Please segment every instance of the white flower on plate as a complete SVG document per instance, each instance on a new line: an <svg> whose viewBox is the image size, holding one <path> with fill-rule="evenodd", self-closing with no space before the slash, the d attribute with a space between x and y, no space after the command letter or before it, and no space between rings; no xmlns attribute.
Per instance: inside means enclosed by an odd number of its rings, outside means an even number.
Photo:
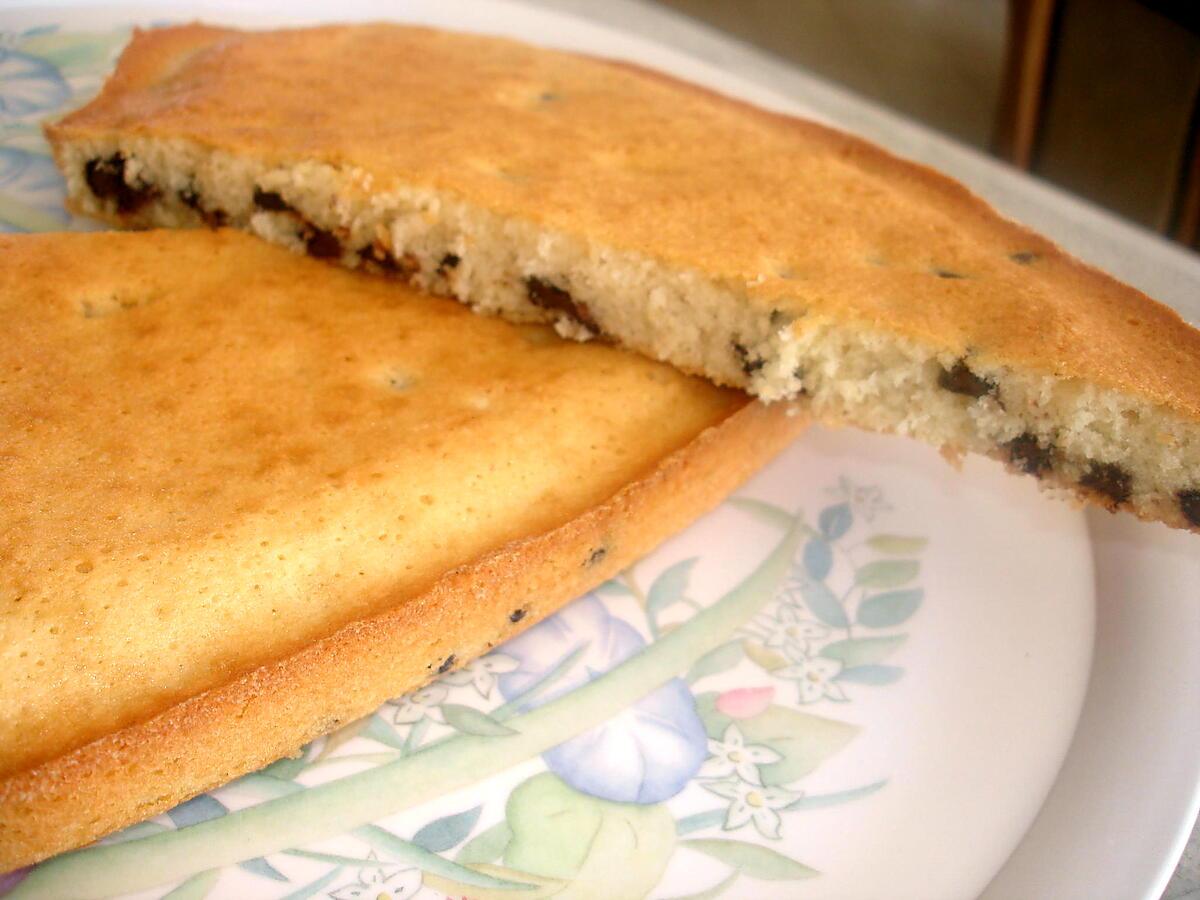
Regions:
<svg viewBox="0 0 1200 900"><path fill-rule="evenodd" d="M392 867L388 864L384 864L368 871L360 870L358 881L342 886L328 894L334 900L409 900L421 891L423 884L422 871L417 868L402 868L385 875L384 866ZM374 860L377 858L373 851L367 858Z"/></svg>
<svg viewBox="0 0 1200 900"><path fill-rule="evenodd" d="M764 787L740 781L729 780L718 782L706 782L702 785L713 794L731 800L722 828L727 831L736 830L752 822L760 834L767 838L776 839L780 837L781 819L778 810L785 808L801 797L801 793L777 787Z"/></svg>
<svg viewBox="0 0 1200 900"><path fill-rule="evenodd" d="M721 741L708 739L709 757L702 766L698 774L702 778L725 779L732 775L749 784L761 785L761 777L758 770L759 766L777 762L783 758L778 752L764 745L747 745L739 728L732 723L726 728Z"/></svg>
<svg viewBox="0 0 1200 900"><path fill-rule="evenodd" d="M414 724L424 719L444 724L445 720L440 704L446 699L448 692L445 687L434 684L400 697L394 701L396 709L392 720L397 724Z"/></svg>
<svg viewBox="0 0 1200 900"><path fill-rule="evenodd" d="M819 623L805 619L793 604L785 602L778 605L774 618L767 623L768 634L764 642L765 646L772 649L782 649L792 657L800 657L810 653L812 642L818 641L829 635L829 629Z"/></svg>
<svg viewBox="0 0 1200 900"><path fill-rule="evenodd" d="M843 499L848 503L856 516L868 522L872 522L879 513L891 511L892 507L884 498L882 490L878 485L856 485L848 478L841 476L837 487L829 489L828 493Z"/></svg>
<svg viewBox="0 0 1200 900"><path fill-rule="evenodd" d="M454 686L473 685L480 697L485 698L489 697L499 675L515 671L519 666L518 660L500 653L495 653L475 660L458 670L443 677L443 681Z"/></svg>
<svg viewBox="0 0 1200 900"><path fill-rule="evenodd" d="M842 686L834 680L844 667L840 661L821 657L805 657L788 666L776 670L773 675L794 681L797 685L799 692L799 702L803 704L813 703L823 699L844 701L848 699Z"/></svg>

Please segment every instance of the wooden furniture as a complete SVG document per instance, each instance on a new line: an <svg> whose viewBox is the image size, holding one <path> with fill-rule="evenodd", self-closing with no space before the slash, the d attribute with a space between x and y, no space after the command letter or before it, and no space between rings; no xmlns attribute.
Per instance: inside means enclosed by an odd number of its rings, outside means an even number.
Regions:
<svg viewBox="0 0 1200 900"><path fill-rule="evenodd" d="M993 152L1017 167L1043 174L1073 190L1085 194L1188 245L1200 248L1200 3L1189 0L1010 0L1005 58L993 143ZM1073 153L1050 162L1040 158L1052 115L1070 116L1070 123L1058 132L1075 127ZM1113 160L1106 172L1118 171L1132 163L1146 167L1145 177L1127 179L1125 184L1106 183L1105 154ZM1145 147L1137 147L1137 118L1153 127L1144 135ZM1055 84L1064 65L1075 73L1069 86ZM1078 75L1085 66L1092 65L1096 84L1088 86ZM1122 136L1121 120L1114 117L1104 129L1104 116L1123 117L1128 124ZM1063 48L1069 47L1072 59L1062 59ZM1114 58L1122 60L1126 68L1112 66ZM1115 89L1105 93L1105 84L1119 84ZM1060 152L1065 141L1059 136L1056 145ZM1146 66L1137 65L1139 54Z"/></svg>

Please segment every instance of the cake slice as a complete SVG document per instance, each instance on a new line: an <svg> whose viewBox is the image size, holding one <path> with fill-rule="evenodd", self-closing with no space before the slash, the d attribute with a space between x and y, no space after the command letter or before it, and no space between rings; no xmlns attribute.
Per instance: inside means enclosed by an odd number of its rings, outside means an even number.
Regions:
<svg viewBox="0 0 1200 900"><path fill-rule="evenodd" d="M489 649L620 570L712 506L801 430L804 419L611 346L563 341L547 328L476 316L450 301L308 260L233 230L3 236L0 248L0 574L0 872L83 843L270 762Z"/></svg>
<svg viewBox="0 0 1200 900"><path fill-rule="evenodd" d="M138 32L97 99L47 128L75 209L123 226L232 224L305 253L382 273L517 321L545 321L571 337L599 336L769 401L800 397L822 420L916 436L952 452L977 451L1103 505L1180 527L1200 529L1200 335L1171 310L1069 257L1044 238L1004 219L958 184L843 133L749 106L646 70L481 36L374 24L254 33L196 25Z"/></svg>

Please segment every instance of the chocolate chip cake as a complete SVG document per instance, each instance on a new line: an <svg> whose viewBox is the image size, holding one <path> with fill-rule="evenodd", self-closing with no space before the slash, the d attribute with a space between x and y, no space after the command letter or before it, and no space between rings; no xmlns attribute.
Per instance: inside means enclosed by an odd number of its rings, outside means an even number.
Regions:
<svg viewBox="0 0 1200 900"><path fill-rule="evenodd" d="M298 257L235 230L0 236L0 565L0 873L83 843L298 750L302 744L475 657L623 568L715 503L800 431L804 419L611 346L563 341L544 325L517 326L469 313L458 304Z"/></svg>
<svg viewBox="0 0 1200 900"><path fill-rule="evenodd" d="M755 108L649 71L489 37L377 24L255 33L196 25L139 32L95 101L47 128L76 209L126 227L234 224L306 254L393 277L517 321L551 322L564 336L599 336L770 401L798 398L822 420L918 437L953 452L981 452L1084 498L1178 527L1200 529L1200 334L1169 309L1068 256L1042 237L1004 219L958 184L843 133Z"/></svg>

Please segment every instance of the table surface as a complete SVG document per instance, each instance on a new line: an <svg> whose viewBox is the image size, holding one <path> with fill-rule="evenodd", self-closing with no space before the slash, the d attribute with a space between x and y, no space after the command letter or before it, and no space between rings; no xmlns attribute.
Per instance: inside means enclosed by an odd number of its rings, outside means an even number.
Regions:
<svg viewBox="0 0 1200 900"><path fill-rule="evenodd" d="M809 106L831 121L908 158L922 161L968 184L1002 212L1045 233L1073 254L1096 264L1161 301L1172 305L1193 324L1200 326L1200 257L1074 196L1035 179L807 73L803 69L688 18L644 0L608 0L603 5L584 0L524 0L530 4L572 14L662 43ZM1174 875L1163 894L1163 900L1200 900L1200 826L1195 827Z"/></svg>

